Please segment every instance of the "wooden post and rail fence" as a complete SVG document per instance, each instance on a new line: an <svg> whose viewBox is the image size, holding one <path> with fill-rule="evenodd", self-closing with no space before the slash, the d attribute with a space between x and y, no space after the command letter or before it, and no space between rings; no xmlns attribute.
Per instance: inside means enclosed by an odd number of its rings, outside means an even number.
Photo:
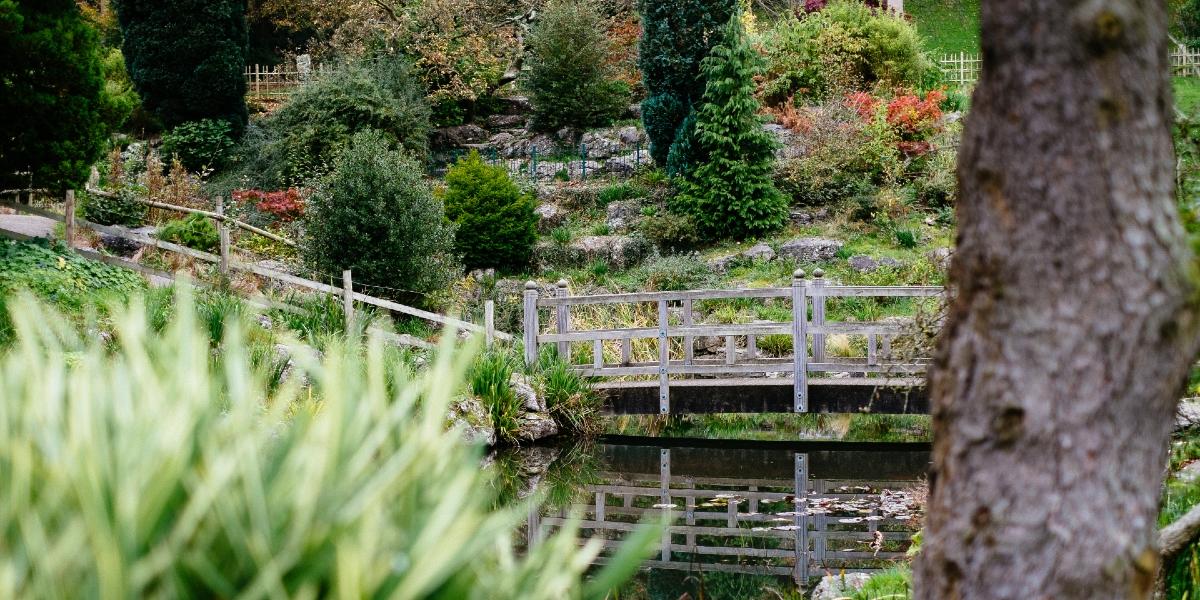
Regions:
<svg viewBox="0 0 1200 600"><path fill-rule="evenodd" d="M144 275L171 278L171 275L154 270L129 259L108 255L75 245L75 238L80 227L102 234L112 236L216 265L223 276L239 271L343 299L347 329L352 330L356 302L421 319L443 326L483 334L487 340L514 340L511 334L495 330L494 317L486 319L484 326L354 291L352 273L348 270L343 272L341 287L307 279L256 264L237 261L231 252L230 226L239 226L253 233L276 239L276 235L243 223L225 215L223 199L217 198L215 212L148 201L141 202L161 209L207 216L217 221L219 234L218 254L204 252L118 227L102 225L76 217L75 192L68 189L64 199L64 212L60 213L23 203L0 199L0 207L49 219L64 224L66 243L71 250L87 258L138 271ZM423 347L433 347L430 343L411 336L391 333L388 337L394 342ZM0 236L21 240L33 239L26 235L0 228ZM489 300L485 308L485 315L494 315L494 307ZM271 307L285 309L292 307L271 301Z"/></svg>
<svg viewBox="0 0 1200 600"><path fill-rule="evenodd" d="M923 381L913 377L923 375L929 362L926 358L899 359L892 356L891 341L906 332L906 322L831 322L826 319L827 298L929 298L942 296L945 288L928 286L828 286L820 269L810 281L803 270L795 271L791 287L571 296L562 280L550 297L542 297L535 282L527 283L523 301L525 361L533 364L541 346L555 345L559 356L582 375L602 380L596 386L616 401L618 412L664 414L691 412L847 412L851 404L859 410L883 394L882 388L909 389L922 387ZM793 321L738 324L702 324L695 321L696 302L749 298L790 302ZM657 326L573 331L570 311L574 306L651 304L657 307ZM866 337L866 357L828 357L826 345L829 334ZM792 358L761 356L756 340L764 336L791 336ZM724 358L696 358L693 341L700 336L724 338ZM655 339L658 360L635 362L631 346L638 339ZM573 345L590 346L591 362L573 365ZM892 398L903 402L902 412L921 412L920 402L909 406L903 393ZM540 312L549 311L552 332L542 333ZM617 362L605 360L605 345L618 345ZM850 377L811 379L813 373L858 374ZM814 386L823 390L818 407L810 403ZM682 351L671 352L671 339L683 338ZM785 389L790 397L787 406L767 396L781 396ZM686 392L686 402L674 403L674 392ZM739 361L737 341L744 340L744 355ZM897 412L882 405L876 409L882 412ZM674 308L678 313L674 323L671 318Z"/></svg>

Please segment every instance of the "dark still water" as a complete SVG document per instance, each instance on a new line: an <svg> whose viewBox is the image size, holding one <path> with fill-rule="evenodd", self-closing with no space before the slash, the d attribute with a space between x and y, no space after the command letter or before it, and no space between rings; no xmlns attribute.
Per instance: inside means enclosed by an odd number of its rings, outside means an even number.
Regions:
<svg viewBox="0 0 1200 600"><path fill-rule="evenodd" d="M930 460L928 444L710 442L640 438L606 438L599 442L575 447L535 449L549 465L531 486L548 493L551 507L529 518L528 541L531 545L559 527L573 514L584 517L582 537L603 539L605 550L599 561L612 554L641 521L672 512L675 518L640 574L615 597L676 600L686 593L693 598L800 598L824 575L885 569L903 559L919 526L924 496L923 478Z"/></svg>

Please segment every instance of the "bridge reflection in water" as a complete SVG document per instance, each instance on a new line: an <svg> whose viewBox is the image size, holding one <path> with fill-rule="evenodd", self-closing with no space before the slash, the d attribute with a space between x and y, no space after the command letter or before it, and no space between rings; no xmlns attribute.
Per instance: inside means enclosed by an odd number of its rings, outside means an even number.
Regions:
<svg viewBox="0 0 1200 600"><path fill-rule="evenodd" d="M804 588L812 577L845 572L874 572L902 559L920 525L921 481L930 460L927 444L822 444L800 449L773 447L714 448L641 446L606 443L596 448L602 465L599 482L585 486L580 495L585 501L549 514L531 513L527 533L531 546L566 522L570 514L583 514L583 537L604 539L602 563L641 522L671 510L675 519L663 533L657 553L642 565L646 569L788 577Z"/></svg>

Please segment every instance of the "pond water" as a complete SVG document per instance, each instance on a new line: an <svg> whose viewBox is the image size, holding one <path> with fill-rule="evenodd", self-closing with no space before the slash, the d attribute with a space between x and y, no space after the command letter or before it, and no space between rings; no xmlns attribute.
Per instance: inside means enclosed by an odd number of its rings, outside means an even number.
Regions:
<svg viewBox="0 0 1200 600"><path fill-rule="evenodd" d="M924 496L922 481L930 460L928 443L780 443L609 437L583 445L523 450L526 474L538 471L528 467L530 453L539 454L546 468L525 485L524 496L536 490L547 493L549 507L528 517L527 543L536 544L574 514L584 517L582 538L602 538L605 550L598 561L603 562L643 520L660 518L668 510L673 516L652 557L643 563L643 571L614 597L679 599L685 593L694 598L798 598L824 575L885 569L903 558L919 525Z"/></svg>

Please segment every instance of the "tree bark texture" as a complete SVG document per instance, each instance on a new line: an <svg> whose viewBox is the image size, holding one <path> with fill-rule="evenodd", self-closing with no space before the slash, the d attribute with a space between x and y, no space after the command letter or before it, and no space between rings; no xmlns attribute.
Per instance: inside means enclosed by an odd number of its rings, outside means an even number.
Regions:
<svg viewBox="0 0 1200 600"><path fill-rule="evenodd" d="M1077 599L1146 598L1152 590L1158 565L1156 518L1173 410L1198 341L1191 254L1175 206L1165 8L1163 0L982 0L983 75L975 91L959 159L958 244L949 275L953 297L930 379L935 443L925 545L915 567L918 598Z"/></svg>

